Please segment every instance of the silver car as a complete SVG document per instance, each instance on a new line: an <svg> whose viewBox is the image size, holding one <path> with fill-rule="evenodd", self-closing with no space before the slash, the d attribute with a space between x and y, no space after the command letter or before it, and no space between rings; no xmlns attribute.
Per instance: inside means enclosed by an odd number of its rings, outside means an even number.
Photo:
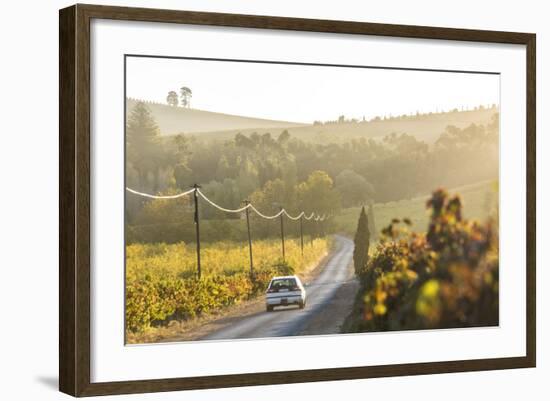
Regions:
<svg viewBox="0 0 550 401"><path fill-rule="evenodd" d="M279 306L298 305L300 309L306 308L306 291L298 276L293 275L291 276L280 276L272 278L266 292L266 310L269 312L273 311L274 307Z"/></svg>

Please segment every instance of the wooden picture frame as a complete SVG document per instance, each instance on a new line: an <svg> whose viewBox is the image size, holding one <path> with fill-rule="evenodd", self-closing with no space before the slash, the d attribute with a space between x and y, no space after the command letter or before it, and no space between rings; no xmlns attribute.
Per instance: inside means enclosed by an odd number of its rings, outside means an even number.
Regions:
<svg viewBox="0 0 550 401"><path fill-rule="evenodd" d="M78 4L61 10L59 18L60 35L59 106L60 139L59 192L59 255L59 391L75 396L85 396L197 389L352 379L534 367L536 363L536 270L535 262L536 220L535 126L536 122L536 38L535 34L337 21L133 8L87 5ZM191 24L200 25L382 36L526 45L527 98L527 162L526 291L526 356L514 357L374 366L319 369L300 371L259 372L249 374L92 383L90 379L91 347L90 318L90 104L90 22L94 18L116 20Z"/></svg>

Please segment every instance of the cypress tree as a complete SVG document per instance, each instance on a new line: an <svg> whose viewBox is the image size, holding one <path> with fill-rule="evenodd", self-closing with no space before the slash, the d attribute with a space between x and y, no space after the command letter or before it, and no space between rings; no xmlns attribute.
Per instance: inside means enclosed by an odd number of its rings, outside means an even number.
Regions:
<svg viewBox="0 0 550 401"><path fill-rule="evenodd" d="M357 228L354 239L354 250L353 257L355 269L357 275L361 275L363 273L368 260L368 254L370 238L370 235L368 219L364 206L363 206L361 210L358 222Z"/></svg>

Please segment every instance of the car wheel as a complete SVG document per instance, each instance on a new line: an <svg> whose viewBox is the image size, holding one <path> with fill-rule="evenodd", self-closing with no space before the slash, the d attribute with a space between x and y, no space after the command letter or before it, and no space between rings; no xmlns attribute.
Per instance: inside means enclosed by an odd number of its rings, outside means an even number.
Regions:
<svg viewBox="0 0 550 401"><path fill-rule="evenodd" d="M299 303L299 307L300 309L304 309L306 305L305 301Z"/></svg>
<svg viewBox="0 0 550 401"><path fill-rule="evenodd" d="M268 312L272 312L273 310L273 306L269 305L266 306L266 311Z"/></svg>

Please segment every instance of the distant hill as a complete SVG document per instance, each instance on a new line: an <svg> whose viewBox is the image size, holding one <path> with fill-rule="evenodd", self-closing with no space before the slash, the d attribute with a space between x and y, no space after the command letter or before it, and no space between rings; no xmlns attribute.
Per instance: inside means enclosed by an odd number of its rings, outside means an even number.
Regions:
<svg viewBox="0 0 550 401"><path fill-rule="evenodd" d="M394 132L398 134L406 133L426 142L434 143L450 124L460 128L464 128L472 124L478 124L485 125L490 122L497 109L487 109L427 114L419 116L411 116L401 119L393 119L377 121L335 123L316 125L306 125L291 127L285 127L292 136L307 141L322 143L332 142L337 143L347 142L351 139L363 137L368 138L381 138ZM276 137L283 129L262 130L254 129L246 129L236 130L230 129L216 132L204 132L199 135L203 138L217 138L224 139L232 137L239 132L246 135L256 132L260 133L269 132Z"/></svg>
<svg viewBox="0 0 550 401"><path fill-rule="evenodd" d="M487 108L476 110L442 112L424 114L417 116L396 117L378 121L336 122L306 125L298 123L241 116L171 106L150 102L145 102L152 113L163 135L173 135L181 133L194 134L197 138L208 139L226 139L233 138L238 132L247 135L256 132L260 134L268 132L275 136L279 135L285 129L293 136L303 140L321 143L333 142L337 143L346 142L354 138L381 138L392 133L406 133L428 143L433 143L445 130L447 126L452 125L462 129L471 124L487 124L499 109L493 108ZM138 100L134 99L127 99L127 107L129 112Z"/></svg>
<svg viewBox="0 0 550 401"><path fill-rule="evenodd" d="M299 126L304 124L291 122L254 118L213 112L169 106L164 104L149 102L144 102L152 113L158 125L162 135L173 135L181 133L194 133L233 130L238 132L246 129L263 130L273 128L283 128ZM135 105L140 100L128 98L126 100L127 110L129 113Z"/></svg>

